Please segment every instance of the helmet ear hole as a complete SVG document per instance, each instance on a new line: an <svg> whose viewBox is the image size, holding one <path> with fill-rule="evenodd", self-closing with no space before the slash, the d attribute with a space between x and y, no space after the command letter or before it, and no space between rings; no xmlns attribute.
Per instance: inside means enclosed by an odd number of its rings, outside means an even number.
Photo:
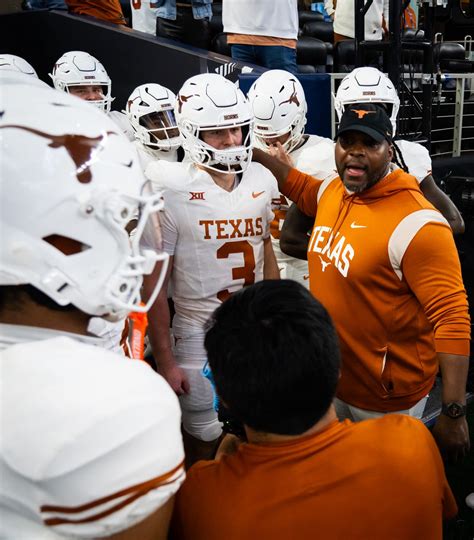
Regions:
<svg viewBox="0 0 474 540"><path fill-rule="evenodd" d="M62 253L67 256L73 255L82 252L92 247L77 240L61 235L57 234L53 234L43 238L43 242L44 241L54 247Z"/></svg>

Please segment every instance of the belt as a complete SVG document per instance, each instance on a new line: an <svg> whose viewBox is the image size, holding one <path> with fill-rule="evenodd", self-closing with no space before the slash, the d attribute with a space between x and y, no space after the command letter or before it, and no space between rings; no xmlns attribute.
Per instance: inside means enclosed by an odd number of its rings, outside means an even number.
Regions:
<svg viewBox="0 0 474 540"><path fill-rule="evenodd" d="M176 7L187 8L192 8L192 5L187 3L178 3L177 1L176 6Z"/></svg>

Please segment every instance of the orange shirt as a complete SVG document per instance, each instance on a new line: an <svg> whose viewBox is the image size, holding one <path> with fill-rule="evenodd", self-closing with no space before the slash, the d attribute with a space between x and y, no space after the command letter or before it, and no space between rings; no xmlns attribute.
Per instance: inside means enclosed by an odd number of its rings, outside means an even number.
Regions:
<svg viewBox="0 0 474 540"><path fill-rule="evenodd" d="M81 15L86 15L94 17L98 19L117 24L126 24L119 0L66 0L70 13Z"/></svg>
<svg viewBox="0 0 474 540"><path fill-rule="evenodd" d="M311 291L329 311L339 336L342 358L342 372L337 395L348 403L367 410L390 412L410 408L430 391L438 368L436 352L469 355L470 322L466 294L462 280L458 255L449 225L441 215L423 196L414 178L398 168L372 187L358 194L347 193L339 177L321 181L292 169L281 192L295 202L304 213L316 216L308 252Z"/></svg>
<svg viewBox="0 0 474 540"><path fill-rule="evenodd" d="M243 444L234 455L225 456L219 461L199 462L188 471L187 479L177 495L172 525L176 540L235 540L251 539L293 540L336 539L369 540L373 539L396 540L442 539L442 517L451 518L457 513L456 503L446 480L442 462L432 436L420 421L401 415L389 415L380 419L356 423L335 421L319 433L287 442L261 445Z"/></svg>

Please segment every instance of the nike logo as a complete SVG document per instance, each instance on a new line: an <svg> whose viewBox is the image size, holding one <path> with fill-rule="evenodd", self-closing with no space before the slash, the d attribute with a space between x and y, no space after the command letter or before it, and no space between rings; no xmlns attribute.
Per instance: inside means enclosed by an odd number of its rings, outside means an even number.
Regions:
<svg viewBox="0 0 474 540"><path fill-rule="evenodd" d="M252 197L255 199L259 197L260 196L266 192L264 191L260 191L262 192L252 192Z"/></svg>
<svg viewBox="0 0 474 540"><path fill-rule="evenodd" d="M352 222L350 226L352 229L367 228L367 226L363 225L359 225L355 223L357 222Z"/></svg>
<svg viewBox="0 0 474 540"><path fill-rule="evenodd" d="M324 261L320 255L318 255L320 259L322 266L322 272L324 272L327 267L327 266L331 265L331 262L328 262Z"/></svg>
<svg viewBox="0 0 474 540"><path fill-rule="evenodd" d="M304 275L303 278L304 280L308 280L310 276L308 275Z"/></svg>

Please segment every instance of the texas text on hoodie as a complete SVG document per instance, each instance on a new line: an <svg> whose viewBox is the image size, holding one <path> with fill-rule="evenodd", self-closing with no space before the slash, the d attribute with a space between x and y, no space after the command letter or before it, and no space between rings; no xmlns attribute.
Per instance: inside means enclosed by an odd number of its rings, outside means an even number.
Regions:
<svg viewBox="0 0 474 540"><path fill-rule="evenodd" d="M395 411L411 407L430 391L438 368L436 353L469 355L470 324L466 294L462 280L459 260L450 227L442 216L423 196L414 178L397 168L372 187L360 193L348 193L339 177L321 182L292 168L282 190L306 215L317 215L308 248L311 292L325 305L333 319L340 339L343 367L337 396L348 403L364 409L378 411Z"/></svg>

